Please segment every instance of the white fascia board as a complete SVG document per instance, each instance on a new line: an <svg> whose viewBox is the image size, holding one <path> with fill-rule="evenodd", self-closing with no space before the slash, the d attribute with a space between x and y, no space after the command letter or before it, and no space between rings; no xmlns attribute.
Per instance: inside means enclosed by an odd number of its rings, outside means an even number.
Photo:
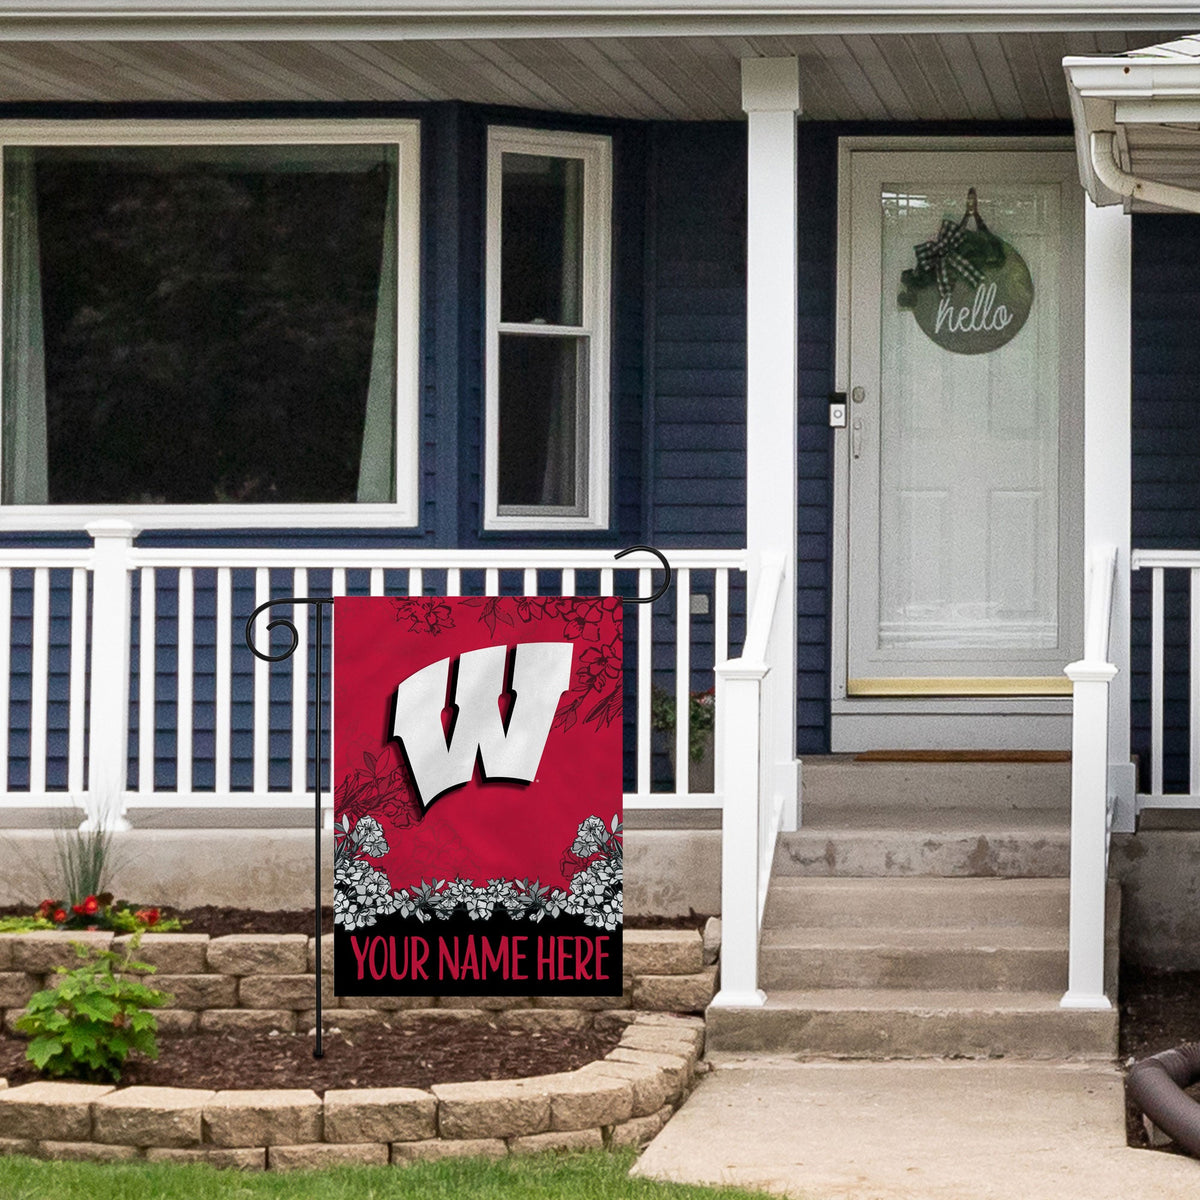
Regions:
<svg viewBox="0 0 1200 1200"><path fill-rule="evenodd" d="M1137 0L1096 4L1091 0L1008 0L1002 5L982 0L875 0L826 0L813 4L797 4L795 0L697 0L659 4L636 0L431 0L410 4L380 3L375 0L242 0L228 3L195 0L0 0L0 41L83 40L291 40L304 39L379 40L453 38L775 35L814 33L1158 30L1193 26L1197 10L1188 0Z"/></svg>

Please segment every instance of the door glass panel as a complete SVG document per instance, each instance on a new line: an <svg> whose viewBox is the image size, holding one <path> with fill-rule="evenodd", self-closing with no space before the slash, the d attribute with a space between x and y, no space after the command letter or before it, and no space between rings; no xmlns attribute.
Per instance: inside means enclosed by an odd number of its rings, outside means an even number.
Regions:
<svg viewBox="0 0 1200 1200"><path fill-rule="evenodd" d="M966 187L904 182L882 187L882 270L878 649L934 652L963 649L1050 648L1059 642L1059 327L1061 195L1058 183L980 183L979 211L990 230L1019 251L1033 279L1033 304L1025 323L1011 341L986 353L954 353L932 340L897 300L901 273L915 264L914 247L934 237L944 216L960 221L965 207Z"/></svg>

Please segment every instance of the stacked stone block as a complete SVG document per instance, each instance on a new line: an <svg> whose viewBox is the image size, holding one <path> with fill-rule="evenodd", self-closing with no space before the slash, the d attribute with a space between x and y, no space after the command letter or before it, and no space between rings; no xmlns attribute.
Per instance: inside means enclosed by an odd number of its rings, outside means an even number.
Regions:
<svg viewBox="0 0 1200 1200"><path fill-rule="evenodd" d="M209 936L200 934L145 934L136 956L158 969L150 983L174 996L170 1007L157 1012L163 1033L264 1031L308 1032L315 1024L316 939L302 934ZM323 1006L326 1026L352 1029L383 1021L397 1028L466 1021L494 1021L509 1028L586 1029L605 1011L703 1012L715 992L716 965L706 961L703 939L696 931L624 931L625 987L619 998L462 997L336 997L332 985L332 936L323 937ZM0 935L0 1019L9 1031L30 996L53 980L54 967L78 965L72 942L98 949L124 950L130 938L104 933L46 932Z"/></svg>
<svg viewBox="0 0 1200 1200"><path fill-rule="evenodd" d="M453 1156L501 1156L542 1151L642 1145L658 1132L692 1086L704 1045L704 1024L700 1018L656 1013L621 1014L624 1031L619 1045L603 1059L575 1071L516 1080L437 1085L430 1090L395 1088L331 1090L322 1098L308 1090L226 1091L149 1087L118 1088L62 1082L39 1082L9 1089L0 1079L0 1153L59 1159L197 1161L233 1168L285 1170L342 1164L384 1164Z"/></svg>

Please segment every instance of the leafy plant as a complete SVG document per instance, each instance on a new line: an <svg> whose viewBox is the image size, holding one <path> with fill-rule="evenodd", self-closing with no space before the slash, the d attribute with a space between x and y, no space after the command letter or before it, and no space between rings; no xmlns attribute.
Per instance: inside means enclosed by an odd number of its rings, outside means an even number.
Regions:
<svg viewBox="0 0 1200 1200"><path fill-rule="evenodd" d="M0 933L20 933L51 929L54 928L53 922L40 916L9 916L0 918Z"/></svg>
<svg viewBox="0 0 1200 1200"><path fill-rule="evenodd" d="M155 968L133 958L141 937L135 934L124 954L110 950L94 951L75 943L81 965L73 969L55 968L59 978L54 986L36 993L28 1002L24 1014L14 1023L17 1030L31 1037L26 1057L40 1070L52 1076L64 1076L94 1081L118 1081L128 1055L135 1051L157 1059L157 1021L151 1009L166 1005L172 997L143 983L137 975L154 973Z"/></svg>
<svg viewBox="0 0 1200 1200"><path fill-rule="evenodd" d="M694 762L700 761L711 743L715 720L715 689L690 692L689 701L689 730L688 739L690 759ZM656 731L674 733L676 726L676 702L674 694L655 685L651 693L651 726Z"/></svg>

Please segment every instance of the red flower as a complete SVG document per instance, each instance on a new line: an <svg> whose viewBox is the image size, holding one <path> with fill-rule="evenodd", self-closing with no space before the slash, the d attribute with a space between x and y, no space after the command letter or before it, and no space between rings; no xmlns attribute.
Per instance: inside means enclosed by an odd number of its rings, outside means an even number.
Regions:
<svg viewBox="0 0 1200 1200"><path fill-rule="evenodd" d="M55 902L49 899L46 899L42 901L37 910L38 916L47 917L55 907Z"/></svg>
<svg viewBox="0 0 1200 1200"><path fill-rule="evenodd" d="M58 908L53 913L53 921L56 923L64 923L67 919L67 912L62 908Z"/></svg>
<svg viewBox="0 0 1200 1200"><path fill-rule="evenodd" d="M81 903L72 905L72 910L75 914L80 916L84 915L84 907Z"/></svg>
<svg viewBox="0 0 1200 1200"><path fill-rule="evenodd" d="M156 908L138 910L134 915L136 920L148 926L152 926L158 923L160 916L160 911Z"/></svg>
<svg viewBox="0 0 1200 1200"><path fill-rule="evenodd" d="M80 906L84 915L93 915L98 911L99 905L97 898L93 895L89 895Z"/></svg>

